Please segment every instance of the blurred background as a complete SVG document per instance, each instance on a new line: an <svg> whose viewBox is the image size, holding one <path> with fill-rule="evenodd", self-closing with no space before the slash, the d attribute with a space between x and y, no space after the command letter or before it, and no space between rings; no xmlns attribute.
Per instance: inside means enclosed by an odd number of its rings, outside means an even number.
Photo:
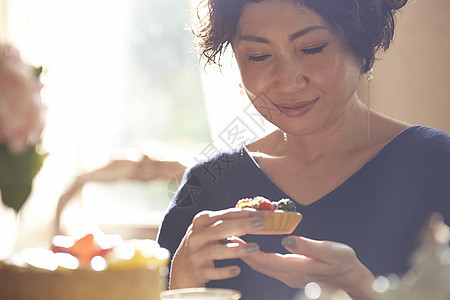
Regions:
<svg viewBox="0 0 450 300"><path fill-rule="evenodd" d="M52 224L58 198L77 174L100 167L112 159L122 158L139 160L143 153L162 159L185 159L193 163L216 151L236 146L245 141L249 142L272 130L271 126L257 117L249 102L239 95L239 77L234 63L220 71L208 66L206 74L194 48L192 33L186 28L190 23L189 3L185 0L0 0L0 41L10 43L20 49L23 59L30 64L44 67L42 97L48 107L47 124L43 137L44 148L50 154L37 178L32 194L21 214L23 245L34 246L49 242L52 234ZM380 112L410 123L431 126L450 132L450 20L450 0L417 0L409 2L398 19L398 28L393 46L374 66L374 79L370 88L370 107ZM164 181L146 183L130 181L121 181L116 183L86 185L81 194L64 212L62 224L68 234L81 236L98 226L105 232L119 233L127 237L155 237L158 225L177 186ZM359 89L362 100L367 102L368 94L367 83L363 80ZM242 134L230 139L230 131Z"/></svg>

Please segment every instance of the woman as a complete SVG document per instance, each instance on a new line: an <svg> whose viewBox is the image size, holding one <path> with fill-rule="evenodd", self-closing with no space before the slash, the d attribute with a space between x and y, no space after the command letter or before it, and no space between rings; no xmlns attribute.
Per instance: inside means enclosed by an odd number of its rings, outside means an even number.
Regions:
<svg viewBox="0 0 450 300"><path fill-rule="evenodd" d="M224 153L189 170L185 175L185 183L176 196L162 224L158 238L159 243L174 253L171 268L170 289L202 286L231 288L241 290L244 299L292 299L299 289L313 281L325 286L345 290L353 299L372 299L370 285L375 276L392 273L403 274L408 268L408 258L417 245L418 234L433 212L440 212L448 225L450 219L450 139L446 133L430 128L409 125L374 112L361 102L356 92L357 85L371 69L377 50L388 48L393 36L395 12L406 4L406 0L345 0L341 1L329 0L211 0L205 1L208 12L197 33L201 40L202 55L210 62L217 62L229 44L236 59L246 93L259 112L278 128L275 132L234 152ZM286 237L257 235L264 222L258 213L230 208L241 198L261 196L274 200L288 197L295 201L304 218L292 235Z"/></svg>

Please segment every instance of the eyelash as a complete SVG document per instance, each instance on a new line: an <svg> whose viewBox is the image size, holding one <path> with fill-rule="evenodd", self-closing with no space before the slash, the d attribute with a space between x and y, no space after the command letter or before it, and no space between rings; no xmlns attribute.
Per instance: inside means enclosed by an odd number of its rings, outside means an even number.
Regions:
<svg viewBox="0 0 450 300"><path fill-rule="evenodd" d="M305 54L309 55L316 54L322 52L324 48L329 44L327 43L326 43L321 46L314 48L308 49L304 49L301 51Z"/></svg>
<svg viewBox="0 0 450 300"><path fill-rule="evenodd" d="M304 53L304 54L311 55L319 53L323 51L324 49L328 44L329 43L326 43L321 46L314 48L308 49L304 49L300 51ZM248 56L248 61L253 62L262 62L271 56L272 55L262 55L260 56Z"/></svg>
<svg viewBox="0 0 450 300"><path fill-rule="evenodd" d="M271 56L272 55L263 55L259 56L248 56L248 61L253 62L261 62L265 60Z"/></svg>

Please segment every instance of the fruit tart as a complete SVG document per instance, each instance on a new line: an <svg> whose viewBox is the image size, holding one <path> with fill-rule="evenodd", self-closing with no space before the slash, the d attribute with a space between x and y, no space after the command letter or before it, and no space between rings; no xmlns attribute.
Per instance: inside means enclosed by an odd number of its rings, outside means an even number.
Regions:
<svg viewBox="0 0 450 300"><path fill-rule="evenodd" d="M285 198L278 201L271 201L261 196L259 196L252 198L244 198L238 201L236 205L237 208L247 209L255 209L261 212L264 217L264 228L256 234L273 235L291 234L299 224L303 217L301 213L297 212L295 204L292 200Z"/></svg>

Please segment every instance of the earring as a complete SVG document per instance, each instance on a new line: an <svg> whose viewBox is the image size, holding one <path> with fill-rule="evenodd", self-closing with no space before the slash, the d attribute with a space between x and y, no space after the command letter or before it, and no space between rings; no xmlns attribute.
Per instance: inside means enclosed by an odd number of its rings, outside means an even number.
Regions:
<svg viewBox="0 0 450 300"><path fill-rule="evenodd" d="M370 140L370 90L371 82L373 79L374 78L373 73L373 68L372 68L366 73L367 85L367 141L369 144Z"/></svg>
<svg viewBox="0 0 450 300"><path fill-rule="evenodd" d="M241 132L244 132L244 119L243 121L244 113L244 97L245 93L244 88L242 83L239 83L240 92L241 98ZM241 150L240 155L243 156L244 144L244 142L241 147Z"/></svg>
<svg viewBox="0 0 450 300"><path fill-rule="evenodd" d="M243 84L241 83L239 83L240 93L241 96L244 96L245 94L244 87L243 89Z"/></svg>
<svg viewBox="0 0 450 300"><path fill-rule="evenodd" d="M368 82L369 81L373 80L374 76L373 78L373 68L372 68L366 73L367 77Z"/></svg>

